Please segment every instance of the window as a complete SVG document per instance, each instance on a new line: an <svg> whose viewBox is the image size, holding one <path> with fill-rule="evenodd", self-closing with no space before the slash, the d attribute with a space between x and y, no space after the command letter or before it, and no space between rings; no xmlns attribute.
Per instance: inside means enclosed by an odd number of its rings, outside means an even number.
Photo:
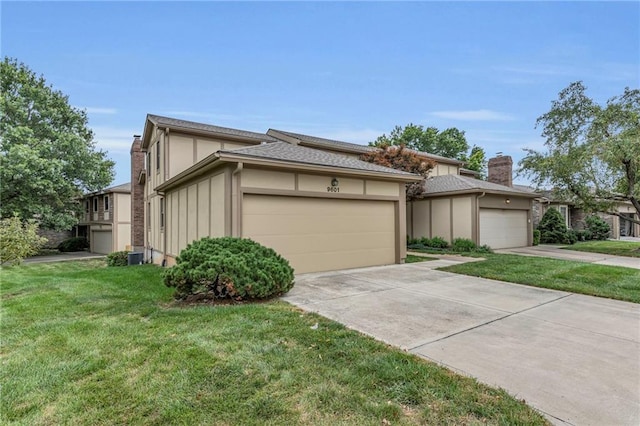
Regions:
<svg viewBox="0 0 640 426"><path fill-rule="evenodd" d="M160 167L161 158L160 157L160 142L159 140L156 144L156 149L155 147L156 153L156 170L159 171Z"/></svg>
<svg viewBox="0 0 640 426"><path fill-rule="evenodd" d="M151 153L149 152L146 153L145 162L145 168L150 174L151 170Z"/></svg>
<svg viewBox="0 0 640 426"><path fill-rule="evenodd" d="M109 196L107 195L105 195L104 200L104 211L109 211Z"/></svg>
<svg viewBox="0 0 640 426"><path fill-rule="evenodd" d="M98 199L99 198L95 197L93 199L93 211L96 212L98 211Z"/></svg>
<svg viewBox="0 0 640 426"><path fill-rule="evenodd" d="M86 200L85 205L85 212L88 213L90 212L90 201L88 200Z"/></svg>
<svg viewBox="0 0 640 426"><path fill-rule="evenodd" d="M160 199L160 228L164 228L165 220L165 200L162 196Z"/></svg>
<svg viewBox="0 0 640 426"><path fill-rule="evenodd" d="M147 228L150 229L151 229L151 203L147 203Z"/></svg>

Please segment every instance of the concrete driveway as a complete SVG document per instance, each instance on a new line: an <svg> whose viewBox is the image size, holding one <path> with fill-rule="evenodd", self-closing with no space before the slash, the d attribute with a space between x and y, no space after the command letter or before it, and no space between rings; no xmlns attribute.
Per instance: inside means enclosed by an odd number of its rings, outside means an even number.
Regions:
<svg viewBox="0 0 640 426"><path fill-rule="evenodd" d="M297 277L295 286L284 299L306 310L318 313L364 333L492 385L501 387L539 410L555 424L598 425L639 425L640 419L640 305L453 274L434 270L438 267L457 263L453 259L302 275Z"/></svg>
<svg viewBox="0 0 640 426"><path fill-rule="evenodd" d="M534 246L496 250L497 253L510 254L516 254L525 256L548 257L557 259L578 261L604 265L629 267L630 268L640 269L640 258L609 255L605 254L575 251L562 249L567 246L546 245Z"/></svg>

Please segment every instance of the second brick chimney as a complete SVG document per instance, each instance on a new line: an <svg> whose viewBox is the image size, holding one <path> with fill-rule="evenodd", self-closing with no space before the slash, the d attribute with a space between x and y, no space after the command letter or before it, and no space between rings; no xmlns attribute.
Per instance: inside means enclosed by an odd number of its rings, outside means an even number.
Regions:
<svg viewBox="0 0 640 426"><path fill-rule="evenodd" d="M141 176L141 173L145 173L145 153L141 149L141 140L139 135L134 135L134 140L131 147L131 239L131 243L134 251L141 252L144 247L144 184L146 176Z"/></svg>
<svg viewBox="0 0 640 426"><path fill-rule="evenodd" d="M497 155L499 156L489 159L488 164L488 181L494 183L510 187L513 187L512 176L513 162L510 156Z"/></svg>

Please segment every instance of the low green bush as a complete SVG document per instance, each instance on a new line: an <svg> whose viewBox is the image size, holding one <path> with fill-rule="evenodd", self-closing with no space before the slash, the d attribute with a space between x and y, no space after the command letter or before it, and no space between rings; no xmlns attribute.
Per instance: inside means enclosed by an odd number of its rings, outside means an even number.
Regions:
<svg viewBox="0 0 640 426"><path fill-rule="evenodd" d="M478 247L475 242L469 239L461 238L457 238L453 240L451 247L452 251L459 252L470 252L477 251Z"/></svg>
<svg viewBox="0 0 640 426"><path fill-rule="evenodd" d="M536 246L540 244L541 234L540 230L536 229L533 232L533 245Z"/></svg>
<svg viewBox="0 0 640 426"><path fill-rule="evenodd" d="M118 252L113 252L107 255L107 266L128 266L128 257L129 251L116 251Z"/></svg>
<svg viewBox="0 0 640 426"><path fill-rule="evenodd" d="M418 242L418 243L423 245L428 248L444 249L449 247L449 245L447 241L440 237L437 236L432 238L422 237Z"/></svg>
<svg viewBox="0 0 640 426"><path fill-rule="evenodd" d="M591 239L598 240L605 240L609 238L610 234L610 225L597 215L592 215L585 218L586 228L591 234Z"/></svg>
<svg viewBox="0 0 640 426"><path fill-rule="evenodd" d="M285 293L294 286L294 272L288 261L273 250L249 239L227 237L221 238L212 238L206 237L188 245L176 259L176 265L167 270L164 275L164 284L176 289L174 297L180 300L221 299L245 300L267 298Z"/></svg>
<svg viewBox="0 0 640 426"><path fill-rule="evenodd" d="M593 239L593 235L591 231L586 229L584 230L579 230L575 231L575 233L577 241L588 241Z"/></svg>
<svg viewBox="0 0 640 426"><path fill-rule="evenodd" d="M64 252L72 252L81 251L89 248L89 244L88 240L84 237L72 237L61 242L57 247L59 251Z"/></svg>
<svg viewBox="0 0 640 426"><path fill-rule="evenodd" d="M47 238L41 237L37 234L38 224L33 221L22 221L16 214L12 217L0 220L0 264L20 264L24 258L37 254L40 248L47 242Z"/></svg>

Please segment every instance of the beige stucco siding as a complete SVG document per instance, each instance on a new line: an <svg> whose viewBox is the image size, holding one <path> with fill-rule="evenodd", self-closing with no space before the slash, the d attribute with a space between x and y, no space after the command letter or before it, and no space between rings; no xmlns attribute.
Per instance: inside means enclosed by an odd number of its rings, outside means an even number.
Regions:
<svg viewBox="0 0 640 426"><path fill-rule="evenodd" d="M208 156L221 149L222 149L222 143L218 141L206 139L201 139L197 138L196 141L196 162L200 161Z"/></svg>
<svg viewBox="0 0 640 426"><path fill-rule="evenodd" d="M227 200L225 194L226 176L223 172L211 178L210 185L211 190L210 195L210 231L209 235L212 237L221 237L226 235L226 224L225 213Z"/></svg>
<svg viewBox="0 0 640 426"><path fill-rule="evenodd" d="M388 182L373 180L366 180L366 195L386 196L390 196L397 197L401 193L404 183L400 183Z"/></svg>
<svg viewBox="0 0 640 426"><path fill-rule="evenodd" d="M419 238L424 237L431 238L431 229L430 225L431 223L430 208L431 200L418 200L411 203L412 215L412 232L411 236L414 238Z"/></svg>
<svg viewBox="0 0 640 426"><path fill-rule="evenodd" d="M115 203L114 206L114 210L116 214L114 218L114 222L130 222L131 218L131 194L126 194L116 193L113 194Z"/></svg>
<svg viewBox="0 0 640 426"><path fill-rule="evenodd" d="M194 139L191 137L182 136L177 134L170 134L169 141L169 171L168 178L170 178L185 170L195 163L194 158Z"/></svg>
<svg viewBox="0 0 640 426"><path fill-rule="evenodd" d="M435 199L431 201L431 213L432 217L431 226L431 238L437 236L442 238L451 243L451 204L450 199L446 198L441 199Z"/></svg>
<svg viewBox="0 0 640 426"><path fill-rule="evenodd" d="M130 222L126 224L119 224L116 228L117 232L115 233L116 241L114 244L114 251L122 251L126 250L130 247L131 237L131 227Z"/></svg>
<svg viewBox="0 0 640 426"><path fill-rule="evenodd" d="M289 260L297 273L396 263L396 215L394 202L386 201L352 200L261 195L246 194L243 198L242 234L272 248Z"/></svg>
<svg viewBox="0 0 640 426"><path fill-rule="evenodd" d="M219 174L196 181L189 182L182 187L174 189L167 193L167 209L169 213L168 223L169 227L167 238L168 254L176 256L189 244L194 241L207 236L215 237L224 236L225 222L225 206L224 191L225 173Z"/></svg>
<svg viewBox="0 0 640 426"><path fill-rule="evenodd" d="M282 172L269 170L249 169L244 169L242 175L242 183L244 187L263 188L269 189L290 190L295 190L295 174L288 172Z"/></svg>
<svg viewBox="0 0 640 426"><path fill-rule="evenodd" d="M456 175L458 175L459 171L458 167L452 165L442 164L438 163L430 172L430 176Z"/></svg>
<svg viewBox="0 0 640 426"><path fill-rule="evenodd" d="M452 199L452 234L453 238L460 238L473 239L472 226L474 216L472 209L472 197L457 197Z"/></svg>
<svg viewBox="0 0 640 426"><path fill-rule="evenodd" d="M337 176L326 176L316 175L300 174L298 177L298 188L300 191L321 192L326 193L330 192L328 188L332 188L332 181L334 178L338 179L338 183L339 193L346 194L364 194L364 181L361 179L357 179L345 178Z"/></svg>

